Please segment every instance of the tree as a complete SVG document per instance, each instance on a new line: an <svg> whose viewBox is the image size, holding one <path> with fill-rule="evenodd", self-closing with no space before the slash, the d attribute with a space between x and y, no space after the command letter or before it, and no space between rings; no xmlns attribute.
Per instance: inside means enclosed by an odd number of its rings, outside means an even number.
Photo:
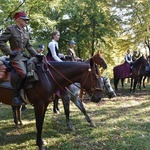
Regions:
<svg viewBox="0 0 150 150"><path fill-rule="evenodd" d="M62 31L61 36L64 41L69 41L72 37L77 43L77 49L78 55L83 57L84 56L88 57L93 55L94 53L104 47L100 46L102 45L106 45L105 46L110 44L105 42L106 40L109 36L114 37L116 34L115 27L117 30L117 26L119 26L117 21L118 19L115 15L111 14L110 5L110 4L105 1L99 0L75 0L77 1L71 0L64 0L60 8L60 12L59 14L60 18L58 24L57 23L57 28ZM63 19L65 18L62 16L67 16L67 19Z"/></svg>

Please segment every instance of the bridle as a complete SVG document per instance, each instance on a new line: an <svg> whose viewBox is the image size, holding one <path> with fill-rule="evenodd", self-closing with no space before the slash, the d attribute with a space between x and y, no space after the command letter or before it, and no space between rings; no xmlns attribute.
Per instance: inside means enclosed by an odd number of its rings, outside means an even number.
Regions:
<svg viewBox="0 0 150 150"><path fill-rule="evenodd" d="M83 88L83 87L85 84L89 76L90 76L91 80L91 87L90 91L87 91L91 97L93 95L95 91L102 91L101 86L99 87L101 88L96 88L94 85L94 80L92 74L92 70L96 70L97 68L96 69L97 66L94 67L96 68L89 68L88 70L88 74L85 79L80 89L83 91L85 91ZM100 76L99 71L97 74L98 77L97 78L101 77ZM99 84L100 86L100 83L98 79Z"/></svg>
<svg viewBox="0 0 150 150"><path fill-rule="evenodd" d="M62 77L71 84L73 84L77 87L83 91L85 91L85 89L83 89L84 84L85 85L88 78L90 75L91 81L91 85L90 83L91 87L89 91L86 92L88 92L90 96L94 94L94 92L98 90L98 91L102 91L101 86L100 88L96 88L94 84L94 80L92 74L92 70L97 69L95 68L91 68L89 65L88 73L81 87L80 87L76 84L75 84L70 80L64 76L61 72L54 67L47 61L46 57L45 56L43 60L45 61L46 68L49 74L52 78L55 83L62 89L64 89L56 80L52 73L51 72L48 67L49 66L55 71ZM67 87L66 89L68 89ZM100 86L100 83L99 84Z"/></svg>

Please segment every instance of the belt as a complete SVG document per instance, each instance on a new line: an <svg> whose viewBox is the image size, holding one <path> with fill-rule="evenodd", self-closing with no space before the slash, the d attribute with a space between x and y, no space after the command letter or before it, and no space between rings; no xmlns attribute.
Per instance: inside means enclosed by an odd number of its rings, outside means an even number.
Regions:
<svg viewBox="0 0 150 150"><path fill-rule="evenodd" d="M17 51L15 50L20 51L24 52L26 50L22 48L14 48L16 49L12 49L12 51Z"/></svg>

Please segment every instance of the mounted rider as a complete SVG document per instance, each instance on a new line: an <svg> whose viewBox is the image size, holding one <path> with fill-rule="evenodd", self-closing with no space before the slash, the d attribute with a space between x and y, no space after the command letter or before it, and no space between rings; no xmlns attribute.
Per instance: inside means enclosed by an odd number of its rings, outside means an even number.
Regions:
<svg viewBox="0 0 150 150"><path fill-rule="evenodd" d="M27 74L26 65L26 63L29 59L30 58L25 51L27 49L31 56L36 56L37 54L36 50L34 49L30 43L30 40L28 32L23 28L26 27L29 20L29 19L27 16L25 11L20 11L22 12L17 12L14 16L15 22L16 20L16 25L12 25L8 27L7 28L4 33L0 36L0 48L4 54L5 53L6 55L10 55L10 63L19 76L17 79L17 80L14 87L14 97L12 101L12 105L15 106L23 105L24 103L20 98L20 91L22 87ZM10 48L6 45L7 41L9 41L10 47Z"/></svg>
<svg viewBox="0 0 150 150"><path fill-rule="evenodd" d="M134 51L132 57L132 61L134 62L140 57L141 53L140 51L137 55L137 51Z"/></svg>
<svg viewBox="0 0 150 150"><path fill-rule="evenodd" d="M131 67L133 63L131 53L130 55L131 52L129 48L127 51L127 54L125 56L125 63L126 61L129 65L130 64Z"/></svg>

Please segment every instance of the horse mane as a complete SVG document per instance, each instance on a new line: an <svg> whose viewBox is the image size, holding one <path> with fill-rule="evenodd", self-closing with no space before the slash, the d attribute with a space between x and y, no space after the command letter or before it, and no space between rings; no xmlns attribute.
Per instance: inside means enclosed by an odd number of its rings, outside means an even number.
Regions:
<svg viewBox="0 0 150 150"><path fill-rule="evenodd" d="M144 55L143 55L137 59L133 64L134 66L140 63L142 63L140 62L144 59Z"/></svg>

